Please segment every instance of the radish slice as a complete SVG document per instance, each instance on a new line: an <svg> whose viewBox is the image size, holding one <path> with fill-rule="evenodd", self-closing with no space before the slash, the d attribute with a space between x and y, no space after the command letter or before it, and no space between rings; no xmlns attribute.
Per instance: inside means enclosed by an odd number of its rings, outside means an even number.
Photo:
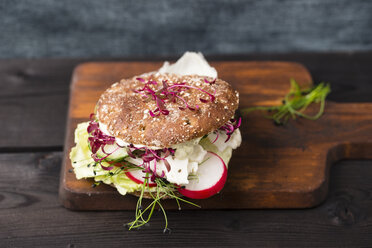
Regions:
<svg viewBox="0 0 372 248"><path fill-rule="evenodd" d="M133 170L125 172L125 173L129 179L130 179L136 183L141 184L143 184L145 179L144 177L146 177L146 173L139 169L135 169L137 170ZM148 182L149 187L155 187L157 184L153 182Z"/></svg>
<svg viewBox="0 0 372 248"><path fill-rule="evenodd" d="M221 157L216 154L212 152L208 152L205 157L206 161L199 165L197 173L196 172L197 178L188 181L191 181L183 188L178 188L178 191L183 195L190 198L195 199L203 199L208 198L218 193L223 188L227 178L227 170L226 166Z"/></svg>

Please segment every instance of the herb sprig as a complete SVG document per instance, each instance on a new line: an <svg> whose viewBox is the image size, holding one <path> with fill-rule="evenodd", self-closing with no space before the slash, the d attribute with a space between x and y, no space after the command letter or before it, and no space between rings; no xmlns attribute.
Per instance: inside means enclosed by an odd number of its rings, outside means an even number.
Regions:
<svg viewBox="0 0 372 248"><path fill-rule="evenodd" d="M302 117L306 119L312 120L316 120L321 117L324 111L325 105L325 100L327 96L331 90L329 84L323 82L313 87L305 89L301 89L298 83L293 79L290 80L291 87L290 92L286 94L280 106L267 106L269 107L260 106L242 109L241 112L243 114L247 114L253 111L258 110L273 112L273 114L267 116L267 118L273 119L274 123L278 125L286 124L289 118L295 119L298 117ZM314 115L308 115L304 113L308 106L313 103L318 103L320 104L318 112Z"/></svg>

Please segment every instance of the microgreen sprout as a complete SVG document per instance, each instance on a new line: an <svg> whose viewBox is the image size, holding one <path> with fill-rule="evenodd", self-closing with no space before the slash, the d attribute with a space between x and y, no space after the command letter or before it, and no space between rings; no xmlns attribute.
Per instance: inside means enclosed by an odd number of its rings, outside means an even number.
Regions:
<svg viewBox="0 0 372 248"><path fill-rule="evenodd" d="M168 227L168 221L165 209L162 205L161 200L166 197L171 198L176 200L179 209L181 209L180 202L188 203L189 204L200 208L200 206L181 198L176 195L177 186L168 182L164 179L158 178L155 179L156 184L156 188L155 192L151 192L148 182L150 174L146 173L140 195L137 202L136 206L135 215L135 220L125 225L130 229L128 230L136 229L148 224L154 212L157 205L163 214L165 221L164 233L170 232L170 229ZM148 204L144 209L142 205L143 197L145 192L149 194L152 198L152 202Z"/></svg>
<svg viewBox="0 0 372 248"><path fill-rule="evenodd" d="M95 121L94 116L94 114L91 114L91 119L87 128L87 131L90 136L89 136L88 140L90 147L91 150L93 154L96 154L98 150L102 147L107 144L114 144L115 142L115 138L111 136L107 135L104 134L99 128L99 123Z"/></svg>
<svg viewBox="0 0 372 248"><path fill-rule="evenodd" d="M228 122L226 123L217 130L213 131L216 136L212 143L213 144L219 139L221 131L226 133L227 137L225 141L224 141L225 143L229 141L231 137L235 130L239 128L241 124L241 117L237 118L239 119L232 119Z"/></svg>
<svg viewBox="0 0 372 248"><path fill-rule="evenodd" d="M241 123L241 117L238 118L240 119L232 119L221 127L218 129L225 132L227 136L227 140L226 138L225 143L230 140L231 136L234 132L234 131L240 127ZM215 141L219 138L218 131L216 132L217 136L215 140L211 143L215 143Z"/></svg>
<svg viewBox="0 0 372 248"><path fill-rule="evenodd" d="M173 156L175 152L175 149L169 148L158 149L156 150L150 149L146 147L138 148L132 144L127 148L127 152L130 157L135 158L141 158L143 162L140 166L143 167L145 172L151 173L151 181L154 182L155 177L159 177L163 178L165 176L165 172L163 170L160 175L158 174L157 174L156 170L157 162L162 161L164 164L168 172L172 169L171 168L169 162L165 159L169 156ZM150 166L152 161L154 166Z"/></svg>
<svg viewBox="0 0 372 248"><path fill-rule="evenodd" d="M212 94L200 88L193 86L189 85L185 82L179 83L175 83L170 85L167 80L162 80L162 86L158 90L152 89L151 85L159 85L155 80L148 80L147 82L142 78L137 78L135 79L145 84L141 89L134 90L134 92L138 93L142 96L145 101L153 100L156 104L156 108L153 110L149 110L150 117L155 117L161 115L169 115L169 110L166 109L166 103L171 102L176 103L179 99L184 105L179 107L180 110L184 110L188 109L194 111L199 109L199 105L191 106L188 103L181 95L181 93L189 89L194 89L200 91L209 96L209 100L201 98L199 99L201 103L214 102L216 97ZM214 84L217 80L209 81L204 78L204 82L210 85Z"/></svg>
<svg viewBox="0 0 372 248"><path fill-rule="evenodd" d="M331 90L329 84L323 82L313 87L305 89L301 89L297 82L293 79L290 80L291 86L290 92L284 97L281 106L273 106L265 107L261 106L242 109L241 112L242 114L246 114L252 111L259 110L273 112L273 114L266 117L273 119L275 124L280 125L285 124L290 118L295 119L298 117L302 117L306 119L312 120L316 120L321 117L324 111L325 105L325 100L327 96ZM313 103L318 103L320 104L318 112L314 115L308 115L304 113L308 106Z"/></svg>

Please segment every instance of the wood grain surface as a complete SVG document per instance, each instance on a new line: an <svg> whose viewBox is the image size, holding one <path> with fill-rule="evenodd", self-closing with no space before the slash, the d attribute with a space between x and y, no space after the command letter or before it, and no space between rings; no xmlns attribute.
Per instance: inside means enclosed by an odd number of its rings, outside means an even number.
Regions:
<svg viewBox="0 0 372 248"><path fill-rule="evenodd" d="M339 104L328 102L326 114L316 122L305 120L289 123L284 126L276 126L260 112L255 112L243 117L241 129L243 140L242 146L234 152L229 168L228 179L223 191L211 198L193 201L205 209L285 208L298 208L313 207L325 199L328 188L328 172L331 164L343 158L365 158L372 157L368 151L372 146L372 138L366 135L372 132L372 104ZM78 122L86 121L101 93L110 85L122 78L126 78L159 68L162 64L141 62L118 62L114 63L86 63L77 67L72 78L70 105L66 135L65 157L61 175L60 198L65 207L77 210L134 210L138 198L128 195L122 196L111 187L106 185L92 188L92 180L77 180L71 171L72 167L68 154L73 144L73 134ZM309 86L312 80L308 71L301 64L281 62L230 62L213 63L219 73L219 77L231 83L240 93L241 107L278 105L289 89L289 79L293 78L305 87ZM164 205L167 209L178 209L175 200L165 200ZM183 208L193 208L187 205Z"/></svg>
<svg viewBox="0 0 372 248"><path fill-rule="evenodd" d="M325 201L317 207L308 209L292 209L240 210L168 211L169 226L172 230L171 235L164 235L162 231L164 221L161 213L156 213L152 219L150 226L135 232L128 232L122 225L134 219L134 211L70 211L61 206L58 199L58 190L63 151L62 153L70 80L73 68L88 59L47 59L21 60L0 60L0 117L0 153L0 247L150 247L200 247L372 247L372 160L344 160L331 167L329 177L329 192ZM331 82L332 90L329 99L341 102L372 101L372 53L329 53L325 54L309 53L290 54L254 54L243 57L233 56L213 59L269 60L297 61L303 63L310 71L315 82L326 81ZM32 113L33 119L25 120L26 113ZM54 116L50 120L44 116Z"/></svg>

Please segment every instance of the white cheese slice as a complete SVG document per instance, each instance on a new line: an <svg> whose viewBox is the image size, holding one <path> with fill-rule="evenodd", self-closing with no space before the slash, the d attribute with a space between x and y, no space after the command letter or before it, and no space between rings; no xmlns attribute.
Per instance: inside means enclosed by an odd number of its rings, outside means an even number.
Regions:
<svg viewBox="0 0 372 248"><path fill-rule="evenodd" d="M197 170L197 163L194 162L190 163L188 159L184 159L172 158L172 156L168 156L166 159L170 166L171 170L168 171L164 163L164 161L160 160L157 161L155 160L150 161L149 164L151 170L156 172L159 176L164 172L166 178L169 182L177 184L186 184L190 181L188 181L189 170L193 170L193 171ZM142 165L144 161L140 158L127 158L126 160L136 165Z"/></svg>
<svg viewBox="0 0 372 248"><path fill-rule="evenodd" d="M183 159L173 158L170 156L166 158L166 159L170 165L171 169L168 173L167 169L165 173L166 174L166 178L169 182L181 185L189 183L188 178L188 168L189 160L187 159Z"/></svg>
<svg viewBox="0 0 372 248"><path fill-rule="evenodd" d="M188 174L196 174L196 173L198 169L199 164L196 162L189 162L188 165L187 171L188 169Z"/></svg>

